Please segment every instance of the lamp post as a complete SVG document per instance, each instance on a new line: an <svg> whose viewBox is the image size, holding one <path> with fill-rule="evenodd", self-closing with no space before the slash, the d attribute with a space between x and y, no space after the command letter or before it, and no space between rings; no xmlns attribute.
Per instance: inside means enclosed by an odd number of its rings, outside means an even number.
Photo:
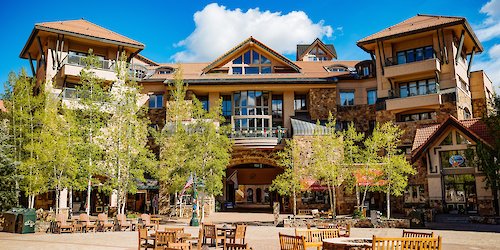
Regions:
<svg viewBox="0 0 500 250"><path fill-rule="evenodd" d="M196 187L197 183L196 175L194 175L193 184L193 206L192 217L190 221L190 226L199 226L199 222L196 210L197 210L197 196L198 196Z"/></svg>

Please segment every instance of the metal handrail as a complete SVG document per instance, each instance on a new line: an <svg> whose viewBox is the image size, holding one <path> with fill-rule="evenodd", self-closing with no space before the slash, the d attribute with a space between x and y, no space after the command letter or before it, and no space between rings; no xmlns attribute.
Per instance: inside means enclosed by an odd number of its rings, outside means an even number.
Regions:
<svg viewBox="0 0 500 250"><path fill-rule="evenodd" d="M74 55L68 54L63 60L63 64L65 64L76 65L85 67L87 64L85 60L87 56ZM113 70L114 68L114 61L112 60L105 60L99 59L98 63L97 68L107 70Z"/></svg>
<svg viewBox="0 0 500 250"><path fill-rule="evenodd" d="M434 50L433 49L433 54L431 58L425 58L421 60L416 60L412 62L408 62L402 63L398 62L398 56L394 56L385 58L385 66L392 66L406 64L417 62L419 62L431 59L436 59L440 60L436 57L437 52Z"/></svg>

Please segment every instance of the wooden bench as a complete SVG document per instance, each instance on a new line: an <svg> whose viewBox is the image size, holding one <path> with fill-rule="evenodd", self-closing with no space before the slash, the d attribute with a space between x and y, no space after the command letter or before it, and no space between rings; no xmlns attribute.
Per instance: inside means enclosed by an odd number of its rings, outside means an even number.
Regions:
<svg viewBox="0 0 500 250"><path fill-rule="evenodd" d="M432 238L434 237L434 233L432 231L431 233L421 232L409 231L403 230L403 232L402 237L406 237L421 238Z"/></svg>
<svg viewBox="0 0 500 250"><path fill-rule="evenodd" d="M417 237L405 238L381 237L373 236L372 243L372 250L397 250L401 249L410 250L441 250L441 236L435 238Z"/></svg>
<svg viewBox="0 0 500 250"><path fill-rule="evenodd" d="M303 236L305 239L305 243L307 247L317 247L317 249L321 249L323 244L322 240L328 238L338 238L339 236L339 229L295 229L295 235L298 236Z"/></svg>

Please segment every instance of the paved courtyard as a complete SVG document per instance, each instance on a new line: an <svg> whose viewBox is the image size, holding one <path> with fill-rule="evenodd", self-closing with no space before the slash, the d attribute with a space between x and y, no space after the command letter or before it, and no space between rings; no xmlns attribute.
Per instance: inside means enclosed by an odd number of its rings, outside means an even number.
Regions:
<svg viewBox="0 0 500 250"><path fill-rule="evenodd" d="M105 233L90 233L84 234L80 233L59 235L42 233L19 235L21 234L0 233L0 249L111 249L137 249L137 232L107 232ZM455 230L431 230L443 237L443 249L500 249L500 233L491 232L459 231L468 228L457 224ZM264 249L279 249L278 232L293 234L293 228L279 228L271 226L249 226L247 233L247 241L255 250ZM209 218L210 221L217 223L226 223L246 221L247 222L268 222L272 221L272 215L268 214L226 213L216 213ZM384 229L362 228L352 228L352 237L371 237L372 235L385 236L401 236L402 229ZM184 226L187 233L197 234L197 228L186 226L187 220L173 222L168 226ZM499 232L500 226L477 226L477 230L486 231L494 231Z"/></svg>

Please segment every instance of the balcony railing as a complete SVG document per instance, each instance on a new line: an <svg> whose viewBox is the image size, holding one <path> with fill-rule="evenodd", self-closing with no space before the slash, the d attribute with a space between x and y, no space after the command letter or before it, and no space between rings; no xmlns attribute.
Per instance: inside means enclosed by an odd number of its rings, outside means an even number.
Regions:
<svg viewBox="0 0 500 250"><path fill-rule="evenodd" d="M84 67L88 65L88 61L86 60L87 56L74 55L68 54L63 61L64 64L68 64L81 66ZM113 70L114 68L114 60L108 60L100 59L97 61L97 65L93 65L99 69L108 70Z"/></svg>
<svg viewBox="0 0 500 250"><path fill-rule="evenodd" d="M437 51L433 50L432 55L422 55L422 58L413 58L413 60L409 60L405 57L403 57L401 58L405 60L398 60L398 56L389 57L385 58L385 66L387 67L397 65L407 64L417 62L423 61L436 58L436 52Z"/></svg>
<svg viewBox="0 0 500 250"><path fill-rule="evenodd" d="M287 130L286 128L278 127L275 127L271 128L245 128L234 130L233 130L231 134L231 138L277 138L280 140L287 137Z"/></svg>

